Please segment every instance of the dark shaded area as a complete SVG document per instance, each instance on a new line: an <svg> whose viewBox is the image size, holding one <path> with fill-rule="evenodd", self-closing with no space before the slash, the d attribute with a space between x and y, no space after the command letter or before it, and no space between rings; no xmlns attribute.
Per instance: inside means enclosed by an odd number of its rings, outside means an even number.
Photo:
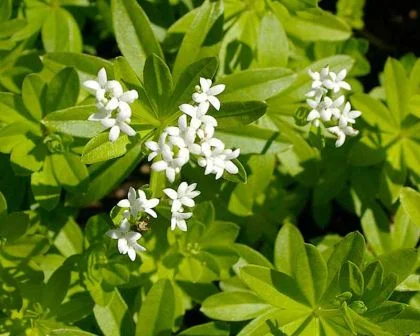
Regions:
<svg viewBox="0 0 420 336"><path fill-rule="evenodd" d="M364 18L365 26L363 30L354 32L356 36L366 38L370 44L367 56L372 68L371 73L362 79L365 89L369 90L378 84L378 75L383 69L384 64L388 56L399 58L408 53L414 53L418 58L420 55L420 0L366 0L365 12ZM337 0L322 0L319 5L324 9L335 12Z"/></svg>

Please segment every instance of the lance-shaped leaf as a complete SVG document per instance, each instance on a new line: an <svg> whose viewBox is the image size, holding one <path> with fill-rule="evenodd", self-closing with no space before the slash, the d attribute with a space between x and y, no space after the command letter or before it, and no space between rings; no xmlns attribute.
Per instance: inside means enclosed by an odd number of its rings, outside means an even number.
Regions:
<svg viewBox="0 0 420 336"><path fill-rule="evenodd" d="M352 261L355 265L360 266L364 258L365 248L365 242L363 236L357 232L349 234L337 244L328 260L327 265L328 271L327 288L323 299L324 301L332 298L338 294L338 276L342 266L347 261Z"/></svg>
<svg viewBox="0 0 420 336"><path fill-rule="evenodd" d="M51 130L56 131L78 137L89 138L93 137L103 131L105 128L99 121L88 121L89 116L97 111L96 105L85 105L83 106L76 106L53 112L49 113L43 121L44 124Z"/></svg>
<svg viewBox="0 0 420 336"><path fill-rule="evenodd" d="M230 334L229 330L229 326L227 323L219 322L215 321L217 322L211 322L195 326L183 331L179 334L177 335L182 336L202 336L206 335L207 336L229 336Z"/></svg>
<svg viewBox="0 0 420 336"><path fill-rule="evenodd" d="M199 60L205 57L217 56L219 51L218 45L223 33L223 2L219 0L213 1L206 0L198 11L184 37L173 68L173 75L176 82L185 70L191 63Z"/></svg>
<svg viewBox="0 0 420 336"><path fill-rule="evenodd" d="M188 102L192 101L192 95L195 91L195 87L199 84L200 77L211 79L216 72L218 64L217 58L212 57L208 57L199 60L187 66L176 82L175 88L168 107L172 111L177 110L179 105Z"/></svg>
<svg viewBox="0 0 420 336"><path fill-rule="evenodd" d="M411 221L420 227L420 193L416 192L414 189L408 187L404 187L401 191L400 199L402 206L408 215Z"/></svg>
<svg viewBox="0 0 420 336"><path fill-rule="evenodd" d="M72 107L76 104L77 98L79 94L79 79L76 71L72 68L65 68L56 74L48 84L46 96L46 111L47 113L58 110L67 108Z"/></svg>
<svg viewBox="0 0 420 336"><path fill-rule="evenodd" d="M150 21L138 3L134 0L112 0L111 4L113 25L117 42L122 54L125 56L132 67L140 77L147 57L154 53L163 59L163 53L152 29Z"/></svg>
<svg viewBox="0 0 420 336"><path fill-rule="evenodd" d="M308 310L308 303L297 283L293 278L286 274L265 267L249 265L242 267L239 274L242 281L261 298L271 305L287 309Z"/></svg>
<svg viewBox="0 0 420 336"><path fill-rule="evenodd" d="M208 316L214 319L226 321L242 321L252 319L266 312L267 310L272 309L272 306L251 292L243 291L239 291L237 292L226 292L213 295L204 301L201 308L201 311Z"/></svg>
<svg viewBox="0 0 420 336"><path fill-rule="evenodd" d="M94 315L97 322L101 330L105 336L111 336L128 335L126 334L134 335L134 323L130 314L126 303L117 289L113 290L111 299L107 305L103 306L96 304L93 310Z"/></svg>
<svg viewBox="0 0 420 336"><path fill-rule="evenodd" d="M272 97L280 93L291 85L294 81L296 77L291 70L284 68L266 68L262 69L255 69L245 70L222 78L218 81L226 85L226 89L220 96L221 102L234 101L239 101L254 100L263 101Z"/></svg>
<svg viewBox="0 0 420 336"><path fill-rule="evenodd" d="M209 114L217 118L218 125L218 129L230 129L233 127L240 127L244 125L247 125L257 120L265 114L267 106L264 102L254 101L248 101L244 102L232 102L222 103L222 107L220 111L211 110Z"/></svg>
<svg viewBox="0 0 420 336"><path fill-rule="evenodd" d="M339 283L341 292L350 292L354 295L358 297L362 297L364 290L364 279L362 274L358 267L350 261L348 261L342 265L339 275Z"/></svg>
<svg viewBox="0 0 420 336"><path fill-rule="evenodd" d="M140 311L138 315L136 331L135 335L140 336L150 336L159 335L163 336L171 334L172 327L175 315L175 292L172 283L166 279L162 279L155 283L148 293Z"/></svg>
<svg viewBox="0 0 420 336"><path fill-rule="evenodd" d="M157 115L163 115L167 113L167 102L172 94L173 88L172 76L168 67L161 57L153 54L146 59L144 70L144 87L149 98Z"/></svg>

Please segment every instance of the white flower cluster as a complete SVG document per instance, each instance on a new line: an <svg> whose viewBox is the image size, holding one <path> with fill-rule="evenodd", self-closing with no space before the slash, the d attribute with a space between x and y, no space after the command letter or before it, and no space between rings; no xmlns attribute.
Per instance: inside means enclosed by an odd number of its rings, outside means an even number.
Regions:
<svg viewBox="0 0 420 336"><path fill-rule="evenodd" d="M341 147L344 143L347 136L356 136L359 132L353 128L353 124L357 121L355 119L362 115L360 111L352 110L350 102L345 102L345 95L338 95L342 89L347 90L351 90L351 86L344 80L347 74L346 68L342 70L337 74L329 70L329 67L325 67L319 72L308 71L309 76L312 78L312 85L311 89L306 95L308 98L307 103L312 109L307 117L307 121L311 122L314 126L319 127L321 122L326 126L329 132L337 136L336 147Z"/></svg>
<svg viewBox="0 0 420 336"><path fill-rule="evenodd" d="M160 155L160 159L152 164L152 169L156 171L165 171L167 177L170 182L174 182L176 176L184 165L190 160L190 154L195 155L198 163L201 167L205 168L205 174L215 174L217 179L221 178L225 170L232 174L238 174L238 168L231 160L238 158L240 150L225 149L224 143L220 140L214 137L214 131L217 126L217 122L215 118L207 114L210 104L218 111L220 108L220 101L216 96L225 90L225 85L221 84L212 87L212 82L210 79L200 78L200 85L196 86L196 92L192 95L193 105L188 104L184 104L179 107L184 114L179 117L178 122L178 126L167 127L160 136L158 142L152 141L146 142L146 147L152 151L147 159L150 161Z"/></svg>
<svg viewBox="0 0 420 336"><path fill-rule="evenodd" d="M120 83L115 80L108 80L106 70L102 67L98 73L97 80L88 80L83 83L83 86L93 94L96 96L96 102L97 112L89 116L88 120L95 121L100 121L103 126L108 130L110 127L109 140L114 143L118 138L121 131L129 136L133 136L136 134L134 130L130 125L132 112L129 104L133 103L138 98L138 94L136 90L132 90L124 92Z"/></svg>
<svg viewBox="0 0 420 336"><path fill-rule="evenodd" d="M158 141L146 141L146 146L151 152L148 157L149 161L157 159L152 165L152 169L156 171L165 171L167 178L172 184L183 166L190 160L190 156L194 155L199 166L205 168L205 174L215 174L216 180L223 176L224 171L234 174L238 174L238 168L232 161L239 156L240 150L226 149L224 143L213 136L218 123L215 118L207 114L211 104L216 110L220 110L220 101L216 96L225 90L225 86L221 84L212 87L212 80L200 78L200 85L196 87L196 92L192 95L193 105L184 104L179 107L184 114L179 117L177 126L171 126L166 128L159 137ZM125 209L119 229L107 231L108 236L118 240L118 249L121 254L128 254L131 260L135 259L137 251L146 250L136 242L142 235L135 231L130 231L130 225L135 225L146 214L156 219L157 214L153 209L160 203L157 198L148 200L144 191L130 187L127 198L118 202L118 206ZM186 220L192 217L192 209L195 205L194 198L200 195L195 182L189 185L185 182L181 182L177 189L166 188L163 191L169 199L169 204L171 208L171 230L178 228L183 231L187 231L187 225ZM106 75L103 79L102 69L98 75L98 85L91 83L84 86L107 88ZM105 109L109 102L104 100L105 105L100 108ZM111 100L117 96L104 96Z"/></svg>
<svg viewBox="0 0 420 336"><path fill-rule="evenodd" d="M136 257L137 251L144 251L147 250L136 242L143 236L139 232L130 230L131 225L136 225L137 222L143 218L144 213L156 219L158 214L153 210L160 202L158 198L147 199L145 192L141 189L137 190L130 186L127 199L119 200L117 206L125 209L123 213L123 218L118 229L109 230L107 234L110 238L118 240L118 249L121 254L128 254L129 258L134 261ZM201 194L195 189L198 184L194 183L190 185L183 181L176 190L168 188L163 190L170 200L171 210L172 215L171 222L171 229L173 230L177 227L183 231L187 231L186 219L192 218L192 212L184 212L184 207L193 208L195 205L194 198Z"/></svg>
<svg viewBox="0 0 420 336"><path fill-rule="evenodd" d="M186 220L192 217L192 212L184 212L184 206L191 208L195 206L194 198L200 195L200 191L195 190L197 184L195 183L189 185L185 182L183 182L179 185L177 190L167 188L163 190L166 195L170 198L171 210L172 215L171 222L171 229L173 230L177 227L183 231L187 231Z"/></svg>
<svg viewBox="0 0 420 336"><path fill-rule="evenodd" d="M136 190L130 186L127 199L120 200L117 205L122 208L128 208L123 213L123 218L118 229L109 230L107 234L110 238L118 240L118 249L121 254L128 254L129 258L133 261L135 260L137 251L145 251L145 248L136 242L143 236L138 232L130 230L131 223L136 223L141 216L143 212L155 218L157 217L157 213L152 209L159 204L159 200L155 198L148 200L144 191L142 190Z"/></svg>

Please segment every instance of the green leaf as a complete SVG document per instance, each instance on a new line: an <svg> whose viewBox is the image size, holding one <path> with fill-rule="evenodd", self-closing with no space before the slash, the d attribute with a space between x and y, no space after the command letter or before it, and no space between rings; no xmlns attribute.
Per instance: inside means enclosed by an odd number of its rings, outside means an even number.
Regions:
<svg viewBox="0 0 420 336"><path fill-rule="evenodd" d="M279 271L283 272L293 277L296 275L297 260L299 255L305 253L304 241L302 236L298 229L294 225L286 224L283 225L278 234L275 242L274 253L274 263L276 267Z"/></svg>
<svg viewBox="0 0 420 336"><path fill-rule="evenodd" d="M252 155L248 161L247 164L251 172L247 179L247 184L238 184L234 189L229 200L228 209L233 213L240 216L248 216L253 214L253 206L254 202L264 191L269 185L270 181L267 177L272 175L275 167L275 159L274 155Z"/></svg>
<svg viewBox="0 0 420 336"><path fill-rule="evenodd" d="M83 251L83 234L81 229L78 223L71 217L67 217L64 221L64 224L54 238L54 244L58 251L67 258L73 255L77 254L81 254Z"/></svg>
<svg viewBox="0 0 420 336"><path fill-rule="evenodd" d="M392 273L396 274L398 277L398 284L405 280L415 269L418 256L416 249L412 248L413 249L402 249L383 254L378 257L378 261L379 260L383 266L385 275Z"/></svg>
<svg viewBox="0 0 420 336"><path fill-rule="evenodd" d="M44 56L43 55L44 61L47 65L53 65L58 68L69 67L73 67L78 71L81 81L87 80L97 76L99 70L103 67L105 68L108 76L111 77L113 74L113 67L112 63L108 61L101 58L90 55L73 53L65 52L55 52L53 53L49 53Z"/></svg>
<svg viewBox="0 0 420 336"><path fill-rule="evenodd" d="M289 87L294 81L296 77L291 70L284 68L266 68L262 69L255 69L245 70L222 78L218 81L226 85L226 89L220 96L221 102L236 101L244 101L255 100L262 101L270 98L280 93Z"/></svg>
<svg viewBox="0 0 420 336"><path fill-rule="evenodd" d="M408 103L408 82L405 71L401 63L394 59L389 58L386 63L384 71L384 87L385 87L387 103L394 119L396 123L400 123L406 116L408 111L407 107Z"/></svg>
<svg viewBox="0 0 420 336"><path fill-rule="evenodd" d="M338 278L342 265L349 260L357 266L360 266L364 258L365 246L365 242L363 236L357 232L353 232L348 235L336 245L327 263L328 272L327 287L323 300L327 300L338 294Z"/></svg>
<svg viewBox="0 0 420 336"><path fill-rule="evenodd" d="M29 216L22 212L12 212L4 218L0 217L2 219L0 223L0 236L6 239L8 244L12 243L25 234L26 230L28 229L29 223Z"/></svg>
<svg viewBox="0 0 420 336"><path fill-rule="evenodd" d="M150 336L161 335L159 336L171 335L172 326L174 321L175 299L175 292L172 283L166 279L162 279L155 283L148 293L140 311L138 316L135 336Z"/></svg>
<svg viewBox="0 0 420 336"><path fill-rule="evenodd" d="M403 336L408 334L415 335L411 333L420 332L420 311L412 307L405 305L405 309L400 313L398 315L379 324L383 329L392 332L394 335Z"/></svg>
<svg viewBox="0 0 420 336"><path fill-rule="evenodd" d="M252 125L247 126L237 127L234 128L217 130L216 134L225 144L227 148L237 147L241 149L241 154L270 154L283 152L291 148L291 144L278 132L268 129Z"/></svg>
<svg viewBox="0 0 420 336"><path fill-rule="evenodd" d="M24 104L26 108L31 114L35 120L39 120L43 117L45 105L45 92L46 84L40 76L36 74L31 74L26 76L23 82L22 87L22 99Z"/></svg>
<svg viewBox="0 0 420 336"><path fill-rule="evenodd" d="M43 161L47 153L46 147L41 143L36 143L29 138L25 138L22 142L18 144L14 147L10 158L13 168L17 174L21 174L26 175L29 173L37 171L42 167Z"/></svg>
<svg viewBox="0 0 420 336"><path fill-rule="evenodd" d="M347 261L342 267L339 274L339 280L340 288L341 292L350 292L357 297L361 297L363 295L364 287L364 279L362 274L358 267L353 263L351 261Z"/></svg>
<svg viewBox="0 0 420 336"><path fill-rule="evenodd" d="M383 276L383 268L379 260L371 263L367 266L363 272L364 286L364 291L362 299L365 304L369 308L373 307L372 302L375 301L379 294L382 289L384 279Z"/></svg>
<svg viewBox="0 0 420 336"><path fill-rule="evenodd" d="M363 231L373 251L377 256L383 253L392 249L392 238L391 240L389 221L388 217L382 208L378 204L374 203L363 213L361 220Z"/></svg>
<svg viewBox="0 0 420 336"><path fill-rule="evenodd" d="M399 124L392 114L390 110L380 101L366 94L356 94L351 97L351 102L353 106L356 110L363 111L363 119L369 124L374 127L379 126L383 130L393 133L399 128Z"/></svg>
<svg viewBox="0 0 420 336"><path fill-rule="evenodd" d="M119 48L137 74L141 76L146 59L150 55L154 53L163 59L163 54L158 41L157 41L148 18L138 3L134 0L111 0L113 26L116 38Z"/></svg>
<svg viewBox="0 0 420 336"><path fill-rule="evenodd" d="M412 221L403 207L399 207L395 216L394 225L392 232L391 230L392 244L392 249L409 248L417 247L416 246L420 238L420 228Z"/></svg>
<svg viewBox="0 0 420 336"><path fill-rule="evenodd" d="M199 84L200 77L212 79L216 72L218 64L217 58L213 57L207 57L199 60L187 66L184 71L176 82L175 89L170 101L169 107L172 109L177 109L179 105L191 101L191 97L195 90L195 86Z"/></svg>
<svg viewBox="0 0 420 336"><path fill-rule="evenodd" d="M319 8L313 8L296 12L295 15L290 15L286 9L278 2L275 2L271 5L274 11L283 25L287 33L303 41L339 41L348 39L351 34L351 29L344 21L331 13L324 11Z"/></svg>
<svg viewBox="0 0 420 336"><path fill-rule="evenodd" d="M48 85L47 91L46 102L46 113L75 106L79 93L79 79L76 71L72 68L65 68L58 72L52 79Z"/></svg>
<svg viewBox="0 0 420 336"><path fill-rule="evenodd" d="M250 336L273 335L273 333L277 333L275 335L283 336L284 334L282 331L290 326L293 328L289 333L290 334L294 332L306 319L308 315L308 312L298 310L284 309L277 309L273 308L255 319L246 326L239 332L238 336Z"/></svg>
<svg viewBox="0 0 420 336"><path fill-rule="evenodd" d="M273 307L250 292L240 291L238 292L231 292L219 293L208 298L203 303L201 309L202 312L211 318L218 320L229 321L242 321L251 319L257 317L271 308Z"/></svg>
<svg viewBox="0 0 420 336"><path fill-rule="evenodd" d="M70 270L65 266L64 266L57 269L51 276L43 289L42 304L44 308L54 312L59 306L64 299L69 288L70 282Z"/></svg>
<svg viewBox="0 0 420 336"><path fill-rule="evenodd" d="M117 289L114 289L111 300L109 302L106 306L101 306L96 304L93 310L94 315L97 322L101 330L105 336L134 335L134 323L132 319L131 314L128 310L127 304L123 299Z"/></svg>
<svg viewBox="0 0 420 336"><path fill-rule="evenodd" d="M305 244L305 249L297 256L296 265L296 278L303 293L314 308L321 298L325 291L328 273L327 272L327 265L321 254L315 246L307 244Z"/></svg>
<svg viewBox="0 0 420 336"><path fill-rule="evenodd" d="M123 155L127 152L127 147L130 143L130 138L125 135L121 136L114 142L110 142L108 133L101 133L93 138L85 145L82 156L81 161L86 164L91 164L117 158Z"/></svg>
<svg viewBox="0 0 420 336"><path fill-rule="evenodd" d="M2 112L0 115L0 121L6 124L10 124L14 122L20 122L28 124L33 125L34 120L32 116L26 109L21 96L13 93L0 92L0 109Z"/></svg>
<svg viewBox="0 0 420 336"><path fill-rule="evenodd" d="M97 111L96 105L85 105L83 106L76 106L53 112L49 113L43 121L46 127L51 130L78 137L91 138L102 132L105 128L99 121L88 121L89 116Z"/></svg>
<svg viewBox="0 0 420 336"><path fill-rule="evenodd" d="M80 157L78 155L70 153L64 153L60 154L53 154L51 158L54 174L56 179L64 189L70 192L78 192L82 191L86 188L88 183L89 175L88 171L85 165L80 161Z"/></svg>
<svg viewBox="0 0 420 336"><path fill-rule="evenodd" d="M167 111L167 103L171 95L172 95L173 87L172 77L169 69L165 62L158 55L153 54L146 59L144 70L144 86L148 96L152 103L157 115L163 115L171 111Z"/></svg>
<svg viewBox="0 0 420 336"><path fill-rule="evenodd" d="M100 199L106 195L124 180L124 179L136 166L145 156L141 154L142 148L142 143L137 143L131 147L124 156L115 160L111 160L102 164L96 164L90 167L90 182L86 194L74 196L68 200L74 206L81 207Z"/></svg>
<svg viewBox="0 0 420 336"><path fill-rule="evenodd" d="M27 137L31 128L28 124L20 122L14 122L0 129L0 152L7 154L11 152L13 149L15 147L26 140L26 136Z"/></svg>
<svg viewBox="0 0 420 336"><path fill-rule="evenodd" d="M195 326L192 327L178 334L180 336L229 336L230 332L229 331L229 325L225 323L215 321L217 322L211 322Z"/></svg>
<svg viewBox="0 0 420 336"><path fill-rule="evenodd" d="M50 156L45 159L43 167L40 171L36 172L31 175L31 184L32 192L36 201L44 208L48 210L52 210L58 203L60 199L61 189L53 173L53 169Z"/></svg>
<svg viewBox="0 0 420 336"><path fill-rule="evenodd" d="M262 68L269 67L281 67L287 65L289 54L289 45L287 36L280 21L271 11L267 11L262 18L259 30L257 49L258 66Z"/></svg>
<svg viewBox="0 0 420 336"><path fill-rule="evenodd" d="M250 266L245 266L240 269L240 278L257 296L274 306L286 309L309 310L307 306L308 304L296 282L293 278L284 273L279 272L266 267L249 265Z"/></svg>
<svg viewBox="0 0 420 336"><path fill-rule="evenodd" d="M71 14L67 10L57 7L51 10L43 24L42 29L42 39L44 47L47 52L54 52L58 51L65 52L82 52L82 37L77 23Z"/></svg>
<svg viewBox="0 0 420 336"><path fill-rule="evenodd" d="M214 116L217 120L218 124L218 129L229 129L233 127L240 127L244 125L247 125L257 120L265 114L267 107L265 103L257 101L248 101L244 102L231 102L223 103L220 111L210 111L210 115Z"/></svg>
<svg viewBox="0 0 420 336"><path fill-rule="evenodd" d="M177 81L190 64L199 60L205 57L217 56L219 51L218 45L223 33L223 2L218 0L212 1L206 0L199 9L183 39L183 41L177 55L173 69L173 76L175 81Z"/></svg>
<svg viewBox="0 0 420 336"><path fill-rule="evenodd" d="M401 190L400 198L401 204L403 208L409 217L411 221L420 227L420 193L417 192L411 188L407 187L406 187Z"/></svg>
<svg viewBox="0 0 420 336"><path fill-rule="evenodd" d="M236 243L234 247L240 257L240 261L237 262L240 264L246 264L257 265L266 267L270 268L274 268L270 261L259 252L246 245Z"/></svg>

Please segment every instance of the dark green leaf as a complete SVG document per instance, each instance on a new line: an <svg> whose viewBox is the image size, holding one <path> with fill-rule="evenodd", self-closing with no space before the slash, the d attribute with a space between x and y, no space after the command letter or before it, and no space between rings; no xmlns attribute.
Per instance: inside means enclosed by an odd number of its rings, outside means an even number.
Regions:
<svg viewBox="0 0 420 336"><path fill-rule="evenodd" d="M163 55L158 41L157 41L148 18L138 3L134 0L112 0L111 4L112 10L112 18L116 39L119 47L122 53L139 76L141 75L147 57L154 53L163 59Z"/></svg>

